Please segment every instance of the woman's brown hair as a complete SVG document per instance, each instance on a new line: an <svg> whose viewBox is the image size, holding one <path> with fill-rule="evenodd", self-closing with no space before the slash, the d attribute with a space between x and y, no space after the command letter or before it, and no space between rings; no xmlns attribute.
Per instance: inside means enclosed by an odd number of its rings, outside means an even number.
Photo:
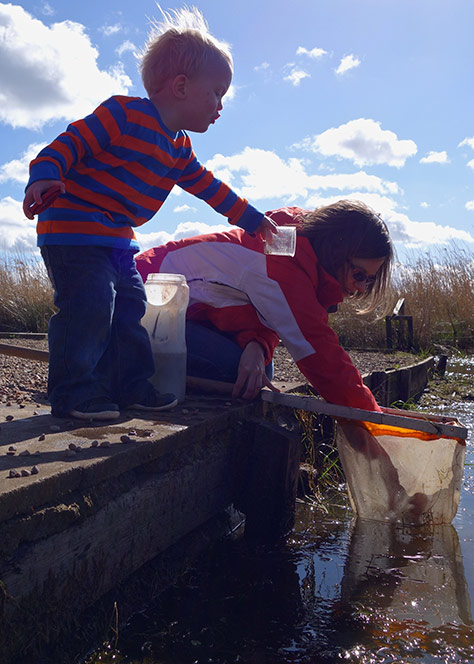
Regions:
<svg viewBox="0 0 474 664"><path fill-rule="evenodd" d="M384 258L385 260L378 272L375 282L368 285L365 291L352 296L362 305L359 309L360 314L371 312L384 301L386 289L390 281L391 266L394 258L393 246L386 224L376 212L360 201L341 200L336 203L321 207L305 215L299 220L298 233L308 238L318 258L320 264L329 274L340 279L347 262L355 258L371 259Z"/></svg>

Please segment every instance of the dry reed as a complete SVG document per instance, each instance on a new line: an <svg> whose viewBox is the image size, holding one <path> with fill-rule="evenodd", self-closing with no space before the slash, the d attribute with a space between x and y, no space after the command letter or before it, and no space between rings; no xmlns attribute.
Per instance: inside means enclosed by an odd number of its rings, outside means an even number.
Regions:
<svg viewBox="0 0 474 664"><path fill-rule="evenodd" d="M5 254L0 260L0 332L46 332L49 317L54 313L53 292L45 268L41 262L29 259L22 255L13 255Z"/></svg>
<svg viewBox="0 0 474 664"><path fill-rule="evenodd" d="M395 271L392 285L388 294L389 309L392 310L399 298L405 298L405 313L413 316L414 350L428 349L437 344L454 346L469 351L474 347L474 253L466 248L454 246L449 248L409 258L403 265L398 265ZM46 332L48 319L54 311L52 290L43 264L39 261L28 259L24 256L4 254L0 261L0 332L17 331ZM385 325L384 316L378 318L357 315L355 304L349 300L340 305L338 313L330 315L330 323L338 335L342 345L351 348L382 348L386 346Z"/></svg>

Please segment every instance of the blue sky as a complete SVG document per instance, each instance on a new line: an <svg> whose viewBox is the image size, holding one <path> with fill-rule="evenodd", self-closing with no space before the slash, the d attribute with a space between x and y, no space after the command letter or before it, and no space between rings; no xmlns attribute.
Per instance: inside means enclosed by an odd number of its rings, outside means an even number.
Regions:
<svg viewBox="0 0 474 664"><path fill-rule="evenodd" d="M474 1L465 0L294 0L290 3L277 0L197 0L193 3L203 12L213 34L231 45L235 67L234 79L220 119L204 135L190 133L198 159L263 211L291 204L311 208L342 198L358 198L370 204L387 222L400 257L454 243L474 249L474 91L472 67L474 60ZM161 16L152 0L54 0L0 3L0 223L2 248L9 251L36 252L35 224L25 219L21 207L29 160L71 122L91 112L102 100L113 94L145 95L137 69L136 53L145 43L151 19ZM137 234L143 249L175 238L227 227L227 221L202 202L176 188L158 214ZM164 9L178 8L182 5L161 3Z"/></svg>

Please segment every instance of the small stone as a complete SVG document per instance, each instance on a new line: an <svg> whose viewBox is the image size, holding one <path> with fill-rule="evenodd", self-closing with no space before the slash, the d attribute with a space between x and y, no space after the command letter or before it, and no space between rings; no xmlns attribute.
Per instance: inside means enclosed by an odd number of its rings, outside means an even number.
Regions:
<svg viewBox="0 0 474 664"><path fill-rule="evenodd" d="M14 445L10 445L12 446L9 446L8 450L10 451L14 451L13 452L17 450L17 449Z"/></svg>
<svg viewBox="0 0 474 664"><path fill-rule="evenodd" d="M98 440L95 440L91 442L91 447L94 448L98 447Z"/></svg>
<svg viewBox="0 0 474 664"><path fill-rule="evenodd" d="M7 407L10 407L11 405L11 401L8 401L6 404Z"/></svg>
<svg viewBox="0 0 474 664"><path fill-rule="evenodd" d="M100 446L102 448L110 448L111 446L111 445L110 441L104 440L105 441L101 441Z"/></svg>
<svg viewBox="0 0 474 664"><path fill-rule="evenodd" d="M20 476L20 474L14 469L10 469L8 477L11 478L15 478Z"/></svg>
<svg viewBox="0 0 474 664"><path fill-rule="evenodd" d="M31 471L31 475L34 475L39 473L39 469L36 465L32 467Z"/></svg>
<svg viewBox="0 0 474 664"><path fill-rule="evenodd" d="M40 456L41 454L42 453L38 450L37 450L31 455L36 456Z"/></svg>
<svg viewBox="0 0 474 664"><path fill-rule="evenodd" d="M29 450L27 448L19 453L19 456L30 456L31 454Z"/></svg>
<svg viewBox="0 0 474 664"><path fill-rule="evenodd" d="M129 437L131 436L126 435L122 435L120 438L121 442L124 443L130 443L134 441Z"/></svg>
<svg viewBox="0 0 474 664"><path fill-rule="evenodd" d="M50 431L53 432L59 432L60 430L60 426L56 425L51 425L50 427Z"/></svg>
<svg viewBox="0 0 474 664"><path fill-rule="evenodd" d="M25 408L25 404L20 404L19 407L20 409L24 409Z"/></svg>
<svg viewBox="0 0 474 664"><path fill-rule="evenodd" d="M8 455L12 455L11 456L15 455L15 451L11 450L9 450L5 453Z"/></svg>
<svg viewBox="0 0 474 664"><path fill-rule="evenodd" d="M15 418L11 415L7 415L5 419L7 420L5 421L11 421Z"/></svg>
<svg viewBox="0 0 474 664"><path fill-rule="evenodd" d="M77 449L77 445L74 443L70 443L68 446L69 450L76 451Z"/></svg>
<svg viewBox="0 0 474 664"><path fill-rule="evenodd" d="M30 471L26 469L22 469L21 472L21 476L27 477L25 476L30 476Z"/></svg>
<svg viewBox="0 0 474 664"><path fill-rule="evenodd" d="M129 432L129 436L135 436L137 435L137 431L135 429L131 429Z"/></svg>
<svg viewBox="0 0 474 664"><path fill-rule="evenodd" d="M40 435L38 439L38 441L44 441L46 437L44 433Z"/></svg>

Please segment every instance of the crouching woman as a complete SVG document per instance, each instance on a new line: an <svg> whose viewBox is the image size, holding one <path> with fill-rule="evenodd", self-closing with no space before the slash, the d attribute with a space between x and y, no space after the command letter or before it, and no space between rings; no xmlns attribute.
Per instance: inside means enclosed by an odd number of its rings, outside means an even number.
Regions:
<svg viewBox="0 0 474 664"><path fill-rule="evenodd" d="M310 211L295 207L283 208L266 213L278 225L295 225L297 229L296 251L293 257L265 254L263 240L238 229L193 237L156 247L137 256L137 268L145 282L150 273L162 272L184 274L190 289L190 300L187 315L186 339L188 355L188 375L234 383L233 397L254 398L263 386L271 387L273 353L280 339L310 383L327 402L370 410L380 410L373 395L363 382L360 374L329 325L328 317L346 297L356 299L362 311L372 311L383 302L389 282L393 255L392 244L387 227L379 215L359 201L342 200L336 203Z"/></svg>

